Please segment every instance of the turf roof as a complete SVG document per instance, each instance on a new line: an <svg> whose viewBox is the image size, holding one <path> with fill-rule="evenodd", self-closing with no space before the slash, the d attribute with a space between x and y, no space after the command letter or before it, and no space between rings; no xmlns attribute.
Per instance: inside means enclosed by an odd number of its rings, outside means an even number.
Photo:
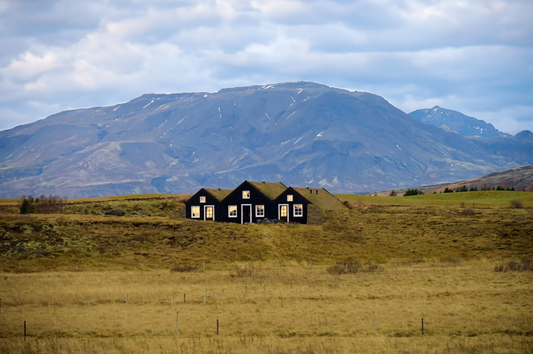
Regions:
<svg viewBox="0 0 533 354"><path fill-rule="evenodd" d="M298 188L292 187L296 191L313 204L317 206L323 210L341 210L346 209L346 206L338 199L326 190L322 188L321 189L313 188ZM318 189L318 195L316 192Z"/></svg>
<svg viewBox="0 0 533 354"><path fill-rule="evenodd" d="M220 189L205 189L206 191L219 201L221 201L228 195L232 192L232 190L222 189L218 188Z"/></svg>
<svg viewBox="0 0 533 354"><path fill-rule="evenodd" d="M273 200L286 190L287 188L283 183L279 182L275 183L267 182L248 182L252 185L265 195L272 200Z"/></svg>

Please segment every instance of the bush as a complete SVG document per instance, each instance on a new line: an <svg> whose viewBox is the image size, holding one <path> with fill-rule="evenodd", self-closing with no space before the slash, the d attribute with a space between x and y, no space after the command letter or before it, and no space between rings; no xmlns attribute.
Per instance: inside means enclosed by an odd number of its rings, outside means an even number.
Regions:
<svg viewBox="0 0 533 354"><path fill-rule="evenodd" d="M468 192L468 187L467 189L466 185L463 185L463 186L457 189L456 192Z"/></svg>
<svg viewBox="0 0 533 354"><path fill-rule="evenodd" d="M397 194L393 189L389 194L389 196L397 196Z"/></svg>
<svg viewBox="0 0 533 354"><path fill-rule="evenodd" d="M327 268L327 272L330 274L334 275L349 274L355 274L361 270L362 269L362 265L360 261L351 262L345 261L341 261L343 262L338 262L334 264Z"/></svg>
<svg viewBox="0 0 533 354"><path fill-rule="evenodd" d="M464 215L475 215L475 211L471 208L463 208L465 209L461 209L461 214Z"/></svg>
<svg viewBox="0 0 533 354"><path fill-rule="evenodd" d="M510 203L511 208L515 208L519 209L523 208L523 203L521 201L517 200L511 200Z"/></svg>
<svg viewBox="0 0 533 354"><path fill-rule="evenodd" d="M517 271L533 271L533 258L529 259L525 258L518 262L514 261L507 262L506 265L502 263L494 268L494 271L498 272Z"/></svg>
<svg viewBox="0 0 533 354"><path fill-rule="evenodd" d="M453 189L452 191L450 188L446 187L443 193L453 193Z"/></svg>
<svg viewBox="0 0 533 354"><path fill-rule="evenodd" d="M404 196L422 195L424 194L423 191L419 190L415 188L416 189L408 189L404 194Z"/></svg>
<svg viewBox="0 0 533 354"><path fill-rule="evenodd" d="M476 187L472 187L471 186L470 191L478 191L478 188Z"/></svg>

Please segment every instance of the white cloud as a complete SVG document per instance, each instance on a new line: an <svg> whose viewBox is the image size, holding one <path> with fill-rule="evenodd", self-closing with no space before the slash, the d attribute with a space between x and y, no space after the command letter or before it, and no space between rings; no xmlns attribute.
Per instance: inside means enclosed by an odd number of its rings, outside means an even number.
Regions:
<svg viewBox="0 0 533 354"><path fill-rule="evenodd" d="M516 130L531 129L532 116L526 108L533 106L533 47L532 43L533 23L528 16L533 10L531 1L427 0L290 1L286 0L149 1L97 0L92 2L59 0L38 3L28 0L0 2L3 19L0 27L0 100L3 106L0 116L0 129L35 120L68 107L105 105L128 100L148 92L216 91L225 87L303 80L311 80L335 86L368 91L381 95L405 111L438 105L463 112Z"/></svg>

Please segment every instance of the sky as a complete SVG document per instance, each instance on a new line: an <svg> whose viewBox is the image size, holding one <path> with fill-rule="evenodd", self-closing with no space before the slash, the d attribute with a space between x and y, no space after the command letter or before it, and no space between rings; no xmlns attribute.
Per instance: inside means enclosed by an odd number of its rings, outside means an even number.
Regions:
<svg viewBox="0 0 533 354"><path fill-rule="evenodd" d="M438 105L490 122L499 130L513 134L526 129L533 131L533 2L529 0L266 0L0 0L0 131L31 122L67 109L110 105L130 100L146 93L215 92L223 88L297 81L311 81L346 89L370 92L382 96L405 113Z"/></svg>

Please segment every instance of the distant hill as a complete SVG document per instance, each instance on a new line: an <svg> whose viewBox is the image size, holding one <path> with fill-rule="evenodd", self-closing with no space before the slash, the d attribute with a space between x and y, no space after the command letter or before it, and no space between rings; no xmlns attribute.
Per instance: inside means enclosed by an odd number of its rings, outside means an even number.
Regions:
<svg viewBox="0 0 533 354"><path fill-rule="evenodd" d="M504 136L509 134L498 131L493 125L472 117L467 116L459 112L442 108L438 106L434 106L433 108L416 110L408 114L419 121L450 131L453 131L465 136L493 137L498 136Z"/></svg>
<svg viewBox="0 0 533 354"><path fill-rule="evenodd" d="M501 135L497 148L482 138L468 138L418 121L390 104L381 97L370 93L349 91L309 82L277 84L224 89L214 93L147 94L127 102L105 107L78 109L59 113L33 123L0 132L0 198L17 197L23 194L54 194L70 197L90 197L150 193L191 193L202 187L233 188L244 180L281 181L287 185L324 187L332 192L363 192L455 181L472 178L519 165L533 163L533 150L527 136L523 141Z"/></svg>
<svg viewBox="0 0 533 354"><path fill-rule="evenodd" d="M454 191L463 186L465 186L469 189L475 187L479 190L484 187L495 188L499 186L506 188L513 188L517 191L528 191L533 192L533 165L527 165L496 172L487 175L482 177L450 183L412 187L413 188L417 188L427 193L440 192L447 188L448 188ZM403 194L407 188L394 190L400 195ZM379 192L378 195L388 195L390 190Z"/></svg>

